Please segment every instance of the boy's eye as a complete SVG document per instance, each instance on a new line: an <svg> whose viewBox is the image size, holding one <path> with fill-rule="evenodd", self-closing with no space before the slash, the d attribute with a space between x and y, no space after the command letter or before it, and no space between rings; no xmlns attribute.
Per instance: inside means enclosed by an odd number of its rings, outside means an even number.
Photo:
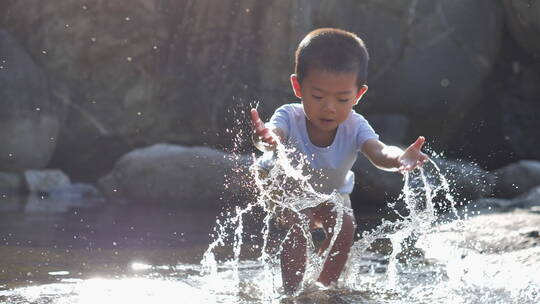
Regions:
<svg viewBox="0 0 540 304"><path fill-rule="evenodd" d="M338 99L339 102L347 102L350 100L348 99Z"/></svg>
<svg viewBox="0 0 540 304"><path fill-rule="evenodd" d="M322 96L312 95L313 98L318 99L322 99L323 97Z"/></svg>

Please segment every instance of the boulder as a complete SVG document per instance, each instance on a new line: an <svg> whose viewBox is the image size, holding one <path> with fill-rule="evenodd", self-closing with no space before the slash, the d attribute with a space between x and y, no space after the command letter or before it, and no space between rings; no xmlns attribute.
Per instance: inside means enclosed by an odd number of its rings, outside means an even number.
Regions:
<svg viewBox="0 0 540 304"><path fill-rule="evenodd" d="M467 205L467 209L471 214L478 213L483 214L497 212L504 212L516 209L527 209L534 210L540 208L540 186L537 186L512 199L496 198L482 198L471 202Z"/></svg>
<svg viewBox="0 0 540 304"><path fill-rule="evenodd" d="M540 186L536 186L525 193L517 197L512 200L513 201L515 206L523 208L529 208L536 207L540 206Z"/></svg>
<svg viewBox="0 0 540 304"><path fill-rule="evenodd" d="M171 141L188 145L228 144L229 137L219 136L221 131L231 126L223 114L229 106L259 100L277 100L273 105L285 100L274 98L289 90L288 78L294 48L303 34L312 27L310 15L312 3L304 0L300 3L278 0L269 4L251 0L200 1L116 0L112 1L92 0L82 3L70 0L62 0L51 3L31 0L27 2L13 1L7 8L11 12L4 17L4 25L22 39L26 47L44 68L53 82L66 83L73 98L68 110L68 116L62 128L62 139L54 165L60 164L72 168L69 176L93 177L108 171L120 156L135 148L165 141ZM276 83L284 84L280 91L276 89Z"/></svg>
<svg viewBox="0 0 540 304"><path fill-rule="evenodd" d="M429 183L431 188L438 187L444 188L443 184L446 180L450 189L450 194L454 197L456 205L462 204L470 200L477 199L491 194L495 181L495 177L490 173L482 169L477 165L469 161L458 159L436 159L434 161L438 168L429 163L425 164L423 168L425 176ZM352 199L354 201L363 202L383 206L387 203L397 200L404 186L404 180L402 175L398 173L384 171L376 168L364 157L359 157L353 168L356 176L356 184ZM414 178L419 184L411 179L411 187L423 187L423 182L418 178Z"/></svg>
<svg viewBox="0 0 540 304"><path fill-rule="evenodd" d="M359 34L366 42L371 55L369 83L370 89L359 108L371 112L395 112L405 114L411 121L409 133L413 136L422 135L439 140L434 144L438 147L459 135L456 130L463 123L470 109L480 102L483 92L483 84L493 69L501 44L504 17L501 5L489 0L476 1L472 2L464 0L447 0L435 1L397 0L381 2L374 0L360 2L353 0L344 1L323 1L326 7L318 7L317 14L319 23L346 28Z"/></svg>
<svg viewBox="0 0 540 304"><path fill-rule="evenodd" d="M26 187L31 193L47 193L57 188L65 187L71 185L71 181L69 177L64 173L60 170L56 169L48 169L46 170L27 170L24 172L24 176Z"/></svg>
<svg viewBox="0 0 540 304"><path fill-rule="evenodd" d="M519 44L522 47L532 54L540 54L540 33L540 4L536 1L508 0L503 0L507 25L513 37Z"/></svg>
<svg viewBox="0 0 540 304"><path fill-rule="evenodd" d="M247 174L247 168L250 163L250 158L246 156L235 156L205 147L189 147L167 144L158 144L152 146L135 150L123 156L116 164L112 172L99 181L99 186L103 193L108 194L114 193L130 203L163 204L175 205L188 208L217 209L219 205L234 200L234 196L253 191L250 178L242 178L243 174Z"/></svg>
<svg viewBox="0 0 540 304"><path fill-rule="evenodd" d="M40 169L48 165L56 146L60 126L58 106L52 103L49 97L50 93L47 77L35 63L23 47L7 32L0 28L0 108L0 143L0 170L19 173L26 169Z"/></svg>
<svg viewBox="0 0 540 304"><path fill-rule="evenodd" d="M496 99L500 105L500 123L504 139L511 148L518 159L540 159L540 151L538 148L538 138L537 134L540 127L540 121L537 116L539 110L540 92L540 72L532 66L528 68L529 63L523 63L515 62L514 65L516 74L509 77L508 86Z"/></svg>
<svg viewBox="0 0 540 304"><path fill-rule="evenodd" d="M518 162L517 162L496 170L494 173L497 177L497 180L495 190L496 195L500 197L511 198L524 193L537 186L540 186L540 161L528 160L523 160Z"/></svg>
<svg viewBox="0 0 540 304"><path fill-rule="evenodd" d="M409 144L405 142L410 123L409 119L405 116L401 114L393 113L387 114L372 114L365 118L369 120L370 124L374 129L380 136L381 141L387 144L405 146Z"/></svg>
<svg viewBox="0 0 540 304"><path fill-rule="evenodd" d="M352 169L355 174L355 187L351 197L352 206L360 206L366 204L383 207L388 203L397 199L403 187L403 177L400 173L383 171L373 166L373 165L367 158L360 154Z"/></svg>
<svg viewBox="0 0 540 304"><path fill-rule="evenodd" d="M308 31L321 26L343 27L364 37L372 56L368 95L357 111L382 114L403 113L411 123L406 135L409 139L420 134L439 139L438 144L448 143L468 111L479 100L483 83L490 72L499 47L503 16L501 7L494 1L437 0L345 1L286 1L224 0L219 2L204 0L176 1L141 0L92 0L82 3L72 0L44 1L8 1L3 5L7 11L1 23L18 38L47 73L51 83L67 85L68 113L61 130L61 139L53 166L63 166L71 176L87 178L104 175L120 156L135 148L161 142L173 142L186 145L231 146L231 138L221 132L246 118L225 116L227 109L240 104L247 108L255 100L261 101L261 115L267 118L278 105L294 100L289 83L294 50L300 40ZM418 120L418 113L430 113Z"/></svg>
<svg viewBox="0 0 540 304"><path fill-rule="evenodd" d="M438 164L442 174L448 182L450 186L451 192L458 201L464 202L488 196L490 196L493 191L496 180L493 174L484 170L474 163L463 159L439 159L434 161Z"/></svg>

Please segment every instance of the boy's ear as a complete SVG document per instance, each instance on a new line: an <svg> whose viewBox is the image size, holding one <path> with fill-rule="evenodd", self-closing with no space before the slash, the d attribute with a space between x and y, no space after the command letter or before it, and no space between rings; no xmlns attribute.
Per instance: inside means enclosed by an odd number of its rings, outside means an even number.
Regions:
<svg viewBox="0 0 540 304"><path fill-rule="evenodd" d="M295 96L300 99L302 98L301 93L301 87L296 74L292 74L290 77L291 84L294 92Z"/></svg>
<svg viewBox="0 0 540 304"><path fill-rule="evenodd" d="M356 103L354 104L357 104L361 99L363 95L367 92L368 88L368 86L366 85L362 85L358 91L357 95L356 96Z"/></svg>

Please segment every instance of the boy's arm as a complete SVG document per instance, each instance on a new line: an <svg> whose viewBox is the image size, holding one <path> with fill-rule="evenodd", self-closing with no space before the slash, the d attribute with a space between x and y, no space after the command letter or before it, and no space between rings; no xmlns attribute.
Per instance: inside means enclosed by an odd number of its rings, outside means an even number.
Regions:
<svg viewBox="0 0 540 304"><path fill-rule="evenodd" d="M258 149L263 152L274 150L277 145L277 142L282 140L284 138L284 134L282 130L278 128L274 128L271 130L265 126L263 122L260 118L258 113L256 109L251 109L251 121L253 129L253 134L252 138L254 146Z"/></svg>
<svg viewBox="0 0 540 304"><path fill-rule="evenodd" d="M424 137L421 136L405 150L400 149L399 147L386 145L382 142L376 139L369 139L362 145L361 150L364 154L377 168L388 171L393 171L406 172L414 170L416 168L421 166L429 159L427 155L422 152L421 149L425 141Z"/></svg>

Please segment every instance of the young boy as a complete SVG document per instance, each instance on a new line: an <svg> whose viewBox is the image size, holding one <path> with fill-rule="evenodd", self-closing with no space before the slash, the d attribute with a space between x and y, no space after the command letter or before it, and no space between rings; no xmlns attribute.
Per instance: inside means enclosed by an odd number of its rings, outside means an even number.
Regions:
<svg viewBox="0 0 540 304"><path fill-rule="evenodd" d="M323 183L317 190L328 193L335 190L342 195L345 206L351 208L349 196L353 189L354 181L354 174L351 169L360 150L376 167L384 170L406 172L412 170L426 162L428 158L421 150L425 139L420 137L404 151L394 146L388 146L378 140L378 136L363 116L355 112L353 108L367 91L368 52L362 40L354 34L343 30L330 28L322 28L311 32L301 41L296 51L295 62L295 72L290 78L294 93L302 103L286 104L277 109L267 125L262 122L256 109L251 109L251 118L254 131L254 145L263 152L269 152L276 148L277 140L287 145L291 145L308 159L309 165L320 173L318 181ZM283 287L288 294L298 291L305 271L307 242L299 217L289 213L287 220L290 231L288 237L282 244L281 261ZM317 282L327 286L337 281L346 263L355 233L355 222L351 213L344 212L341 228L324 264ZM324 252L330 244L336 219L336 213L330 203L325 203L301 211L309 220L310 229L323 228L327 236L318 252Z"/></svg>

